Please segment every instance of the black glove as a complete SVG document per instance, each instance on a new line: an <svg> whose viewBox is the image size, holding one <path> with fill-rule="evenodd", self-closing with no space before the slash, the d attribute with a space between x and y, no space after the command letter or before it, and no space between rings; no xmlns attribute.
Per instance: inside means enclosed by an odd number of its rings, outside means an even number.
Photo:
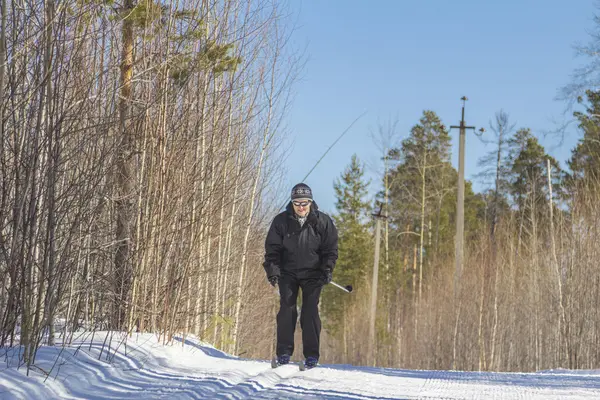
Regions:
<svg viewBox="0 0 600 400"><path fill-rule="evenodd" d="M278 284L279 276L277 275L273 275L269 277L268 276L268 280L270 284L274 287Z"/></svg>
<svg viewBox="0 0 600 400"><path fill-rule="evenodd" d="M329 284L332 280L332 270L329 268L325 268L324 270L323 285Z"/></svg>

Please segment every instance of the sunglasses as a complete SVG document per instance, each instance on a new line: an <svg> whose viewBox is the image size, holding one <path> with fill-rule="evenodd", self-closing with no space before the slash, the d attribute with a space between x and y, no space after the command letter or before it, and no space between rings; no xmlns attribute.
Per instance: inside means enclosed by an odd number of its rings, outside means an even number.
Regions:
<svg viewBox="0 0 600 400"><path fill-rule="evenodd" d="M311 202L309 201L292 201L293 205L299 207L305 207L309 205L310 205Z"/></svg>

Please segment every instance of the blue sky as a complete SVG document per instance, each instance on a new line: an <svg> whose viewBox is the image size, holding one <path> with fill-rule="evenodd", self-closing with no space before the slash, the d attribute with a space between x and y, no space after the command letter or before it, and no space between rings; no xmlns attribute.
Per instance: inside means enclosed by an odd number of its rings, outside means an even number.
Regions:
<svg viewBox="0 0 600 400"><path fill-rule="evenodd" d="M292 39L293 46L306 51L307 63L294 89L295 98L286 118L288 133L287 144L293 148L286 160L286 188L297 183L352 121L362 113L367 112L330 152L305 182L312 187L315 199L326 212L334 212L335 200L333 182L344 170L354 153L369 166L368 176L373 180L371 196L381 186L376 170L381 154L369 133L377 131L378 125L397 120L398 139L405 138L426 108L435 111L447 126L459 124L463 95L468 97L465 114L467 124L486 128L490 134L489 123L500 108L505 110L517 127L530 127L545 147L563 166L578 138L578 131L570 128L561 148L559 138L544 136L544 132L555 130L570 114L564 115L566 104L555 99L559 89L571 81L574 69L587 61L575 55L574 45L589 43L594 29L594 13L598 12L594 0L514 0L492 1L470 0L372 1L294 0L289 3L296 26ZM476 160L492 148L469 133L466 146L466 178L472 180L478 169ZM457 130L453 130L453 164L457 167L458 155ZM474 180L474 189L481 192L486 186Z"/></svg>

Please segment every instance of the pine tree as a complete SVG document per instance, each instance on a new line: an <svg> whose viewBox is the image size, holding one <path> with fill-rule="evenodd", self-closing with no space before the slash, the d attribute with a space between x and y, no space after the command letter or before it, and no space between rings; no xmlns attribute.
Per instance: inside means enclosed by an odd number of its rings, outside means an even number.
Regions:
<svg viewBox="0 0 600 400"><path fill-rule="evenodd" d="M353 155L350 164L336 181L334 187L337 199L336 204L337 213L334 217L339 236L338 247L339 256L334 273L334 279L340 282L359 283L364 281L371 266L372 254L372 238L368 228L369 224L370 204L366 197L368 193L367 187L369 183L364 180L364 169L357 156ZM357 283L354 295L350 297L336 288L328 286L324 289L322 305L326 328L333 336L339 336L343 334L341 327L344 326L343 319L352 303L352 299L360 298L360 292L365 286Z"/></svg>
<svg viewBox="0 0 600 400"><path fill-rule="evenodd" d="M549 160L553 170L557 172L553 177L553 190L556 190L560 186L559 177L560 168L557 161L546 153L544 148L533 135L529 128L519 129L509 141L510 151L508 156L510 163L510 191L514 203L520 211L525 207L526 200L533 201L540 204L544 204L549 200L547 170L547 160Z"/></svg>
<svg viewBox="0 0 600 400"><path fill-rule="evenodd" d="M334 187L336 195L336 207L338 214L334 217L340 234L339 239L339 252L341 256L337 263L337 275L341 280L354 281L359 281L365 277L372 247L368 227L370 220L369 216L371 209L369 201L365 199L368 194L368 188L369 182L364 181L364 170L357 156L353 155L350 164L343 173L341 179L337 179Z"/></svg>
<svg viewBox="0 0 600 400"><path fill-rule="evenodd" d="M509 178L512 200L517 212L518 233L518 252L521 248L521 244L534 243L543 236L544 231L539 230L544 226L544 222L549 222L549 212L548 163L549 161L552 171L553 201L557 198L556 194L561 190L559 178L561 171L557 161L546 153L544 148L532 134L530 129L519 129L509 141L510 152L508 156L510 167ZM523 248L535 247L535 245L528 246Z"/></svg>
<svg viewBox="0 0 600 400"><path fill-rule="evenodd" d="M409 137L403 140L399 148L390 150L389 157L397 162L397 166L390 170L388 180L390 184L390 215L391 237L396 238L394 246L403 253L412 254L415 245L419 250L419 269L421 270L424 255L436 257L444 253L453 251L452 240L453 233L451 216L454 212L454 201L456 194L456 173L450 163L450 136L443 126L438 116L432 111L424 111L419 123L412 128Z"/></svg>

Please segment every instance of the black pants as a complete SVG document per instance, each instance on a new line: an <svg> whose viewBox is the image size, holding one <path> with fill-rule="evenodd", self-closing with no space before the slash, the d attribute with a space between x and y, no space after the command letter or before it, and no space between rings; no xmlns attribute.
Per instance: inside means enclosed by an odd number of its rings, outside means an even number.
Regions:
<svg viewBox="0 0 600 400"><path fill-rule="evenodd" d="M277 348L276 352L278 356L286 354L291 356L294 351L294 335L297 318L297 300L299 288L302 288L302 305L300 323L302 331L303 353L305 358L310 357L314 357L319 358L319 344L321 327L321 323L318 310L318 305L322 286L322 282L318 279L298 279L297 277L288 275L282 275L279 281L280 301L280 309L277 315Z"/></svg>

